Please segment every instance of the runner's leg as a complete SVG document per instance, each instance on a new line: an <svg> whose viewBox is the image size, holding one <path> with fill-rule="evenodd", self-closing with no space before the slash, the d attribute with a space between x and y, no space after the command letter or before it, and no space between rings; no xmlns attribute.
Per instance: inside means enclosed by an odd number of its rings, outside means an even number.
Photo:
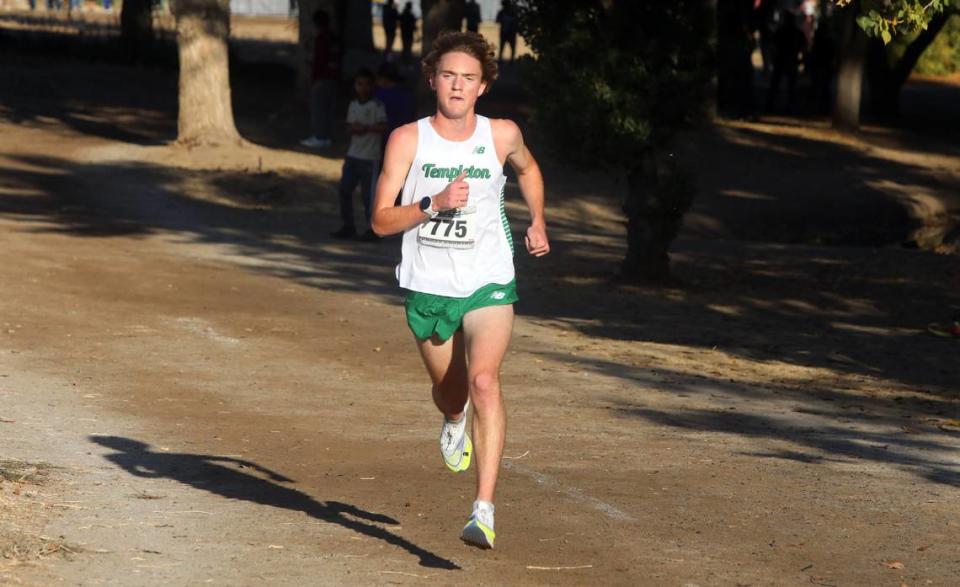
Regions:
<svg viewBox="0 0 960 587"><path fill-rule="evenodd" d="M463 333L458 331L448 340L441 342L435 337L425 340L416 341L426 368L433 384L432 391L433 399L437 407L447 418L456 419L463 411L467 398L467 372Z"/></svg>
<svg viewBox="0 0 960 587"><path fill-rule="evenodd" d="M493 503L504 444L506 424L506 415L500 385L500 367L511 338L514 314L512 305L486 306L464 315L463 326L468 366L467 379L470 398L474 407L474 416L472 432L477 466L477 499Z"/></svg>

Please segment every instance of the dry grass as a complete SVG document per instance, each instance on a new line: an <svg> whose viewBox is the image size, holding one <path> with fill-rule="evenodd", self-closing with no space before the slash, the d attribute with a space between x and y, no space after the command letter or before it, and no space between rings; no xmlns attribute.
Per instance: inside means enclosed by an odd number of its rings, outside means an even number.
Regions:
<svg viewBox="0 0 960 587"><path fill-rule="evenodd" d="M53 467L45 463L31 463L13 460L0 460L0 480L21 483L25 483L35 485L43 485L48 479Z"/></svg>
<svg viewBox="0 0 960 587"><path fill-rule="evenodd" d="M47 516L43 512L44 503L39 500L41 487L50 483L54 467L45 463L33 463L11 460L0 460L0 569L54 555L68 556L77 552L77 548L68 544L61 538L51 538L40 533Z"/></svg>

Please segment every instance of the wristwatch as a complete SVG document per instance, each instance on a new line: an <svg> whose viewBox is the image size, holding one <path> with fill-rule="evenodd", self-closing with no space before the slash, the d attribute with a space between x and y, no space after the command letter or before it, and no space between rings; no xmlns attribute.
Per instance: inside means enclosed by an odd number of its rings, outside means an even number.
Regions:
<svg viewBox="0 0 960 587"><path fill-rule="evenodd" d="M425 196L420 200L419 207L420 211L426 213L430 219L435 218L439 212L433 209L431 196Z"/></svg>

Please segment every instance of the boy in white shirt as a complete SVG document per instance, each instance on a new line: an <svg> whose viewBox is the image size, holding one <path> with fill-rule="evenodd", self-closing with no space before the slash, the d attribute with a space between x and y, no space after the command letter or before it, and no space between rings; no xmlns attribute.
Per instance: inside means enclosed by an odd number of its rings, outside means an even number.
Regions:
<svg viewBox="0 0 960 587"><path fill-rule="evenodd" d="M344 163L339 187L340 207L342 227L330 234L335 238L342 239L354 238L357 234L354 218L353 196L356 186L360 184L367 224L369 225L371 207L382 155L382 137L387 127L387 119L384 105L374 98L374 75L369 69L362 69L357 72L354 81L355 99L349 103L347 118L347 132L351 137L347 154ZM361 239L375 242L380 238L368 229Z"/></svg>

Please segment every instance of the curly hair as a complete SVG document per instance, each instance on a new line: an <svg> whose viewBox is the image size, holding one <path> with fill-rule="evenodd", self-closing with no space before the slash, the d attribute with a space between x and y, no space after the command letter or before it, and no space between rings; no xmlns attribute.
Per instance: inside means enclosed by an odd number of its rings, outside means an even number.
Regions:
<svg viewBox="0 0 960 587"><path fill-rule="evenodd" d="M432 78L436 73L437 66L443 55L453 52L460 52L465 53L475 58L481 63L482 75L482 80L489 87L498 76L498 67L493 46L481 35L473 32L447 32L437 36L432 45L431 50L421 63L424 76L428 79Z"/></svg>

